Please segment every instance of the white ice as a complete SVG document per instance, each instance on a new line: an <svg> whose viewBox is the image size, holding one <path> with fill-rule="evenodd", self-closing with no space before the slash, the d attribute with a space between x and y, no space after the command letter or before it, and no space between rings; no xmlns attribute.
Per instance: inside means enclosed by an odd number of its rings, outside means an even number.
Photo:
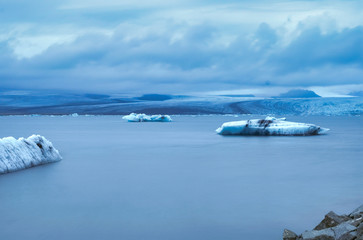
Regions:
<svg viewBox="0 0 363 240"><path fill-rule="evenodd" d="M123 117L123 119L124 119L130 122L171 122L172 120L170 116L168 115L150 115L142 114L130 113L132 114Z"/></svg>
<svg viewBox="0 0 363 240"><path fill-rule="evenodd" d="M227 122L220 127L216 130L217 133L223 135L259 135L270 136L268 135L277 136L295 136L316 135L325 133L330 130L313 124L299 123L286 121L285 122L286 118L281 118L267 117L264 119L256 119L239 121Z"/></svg>
<svg viewBox="0 0 363 240"><path fill-rule="evenodd" d="M26 139L24 138L15 139L14 137L8 137L0 139L0 174L6 173L28 168L39 165L53 162L60 161L62 158L59 153L58 150L53 147L52 143L42 136L38 135L32 135Z"/></svg>

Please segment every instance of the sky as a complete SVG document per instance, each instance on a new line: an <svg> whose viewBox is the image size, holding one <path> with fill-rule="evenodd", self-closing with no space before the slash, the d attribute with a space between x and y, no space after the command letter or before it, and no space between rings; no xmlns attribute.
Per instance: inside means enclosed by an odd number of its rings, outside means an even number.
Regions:
<svg viewBox="0 0 363 240"><path fill-rule="evenodd" d="M141 0L137 1L125 0L75 0L41 0L0 0L0 89L17 89L58 90L109 93L169 93L174 94L197 93L245 93L252 89L278 89L301 88L322 91L333 89L344 94L350 91L363 90L363 0L321 1L258 0L254 1L178 0Z"/></svg>

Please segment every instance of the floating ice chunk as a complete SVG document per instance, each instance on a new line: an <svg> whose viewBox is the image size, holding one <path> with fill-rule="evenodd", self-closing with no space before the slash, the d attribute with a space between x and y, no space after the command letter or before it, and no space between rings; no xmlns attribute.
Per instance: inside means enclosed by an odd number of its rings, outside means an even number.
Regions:
<svg viewBox="0 0 363 240"><path fill-rule="evenodd" d="M8 137L0 139L0 174L11 172L39 165L53 162L60 161L62 158L57 150L53 147L52 143L43 137L39 135L32 135L26 139L24 138L20 138L17 140L12 137Z"/></svg>
<svg viewBox="0 0 363 240"><path fill-rule="evenodd" d="M172 120L170 116L168 115L152 115L150 116L145 114L141 114L131 113L132 114L123 117L123 119L124 119L130 122L171 122Z"/></svg>
<svg viewBox="0 0 363 240"><path fill-rule="evenodd" d="M320 127L316 125L312 124L301 123L285 121L287 118L281 118L267 117L264 119L257 119L240 121L226 122L220 127L216 130L217 133L223 135L259 135L270 136L268 135L277 136L286 136L290 135L294 136L317 135L326 133L329 129Z"/></svg>

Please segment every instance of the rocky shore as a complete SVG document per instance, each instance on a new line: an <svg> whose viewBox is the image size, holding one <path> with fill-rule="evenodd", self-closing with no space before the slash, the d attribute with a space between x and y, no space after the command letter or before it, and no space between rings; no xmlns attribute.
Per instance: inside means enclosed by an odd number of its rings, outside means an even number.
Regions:
<svg viewBox="0 0 363 240"><path fill-rule="evenodd" d="M283 233L283 240L363 240L363 205L362 205L356 209L348 215L338 215L332 211L325 215L325 217L313 230L304 232L300 235L298 235L292 231L285 229Z"/></svg>

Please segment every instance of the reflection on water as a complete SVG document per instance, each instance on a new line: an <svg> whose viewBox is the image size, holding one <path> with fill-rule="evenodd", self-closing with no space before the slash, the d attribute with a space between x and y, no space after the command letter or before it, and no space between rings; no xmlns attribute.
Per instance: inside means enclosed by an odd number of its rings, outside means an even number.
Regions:
<svg viewBox="0 0 363 240"><path fill-rule="evenodd" d="M221 137L213 131L224 122L247 118L227 116L173 116L173 123L127 123L117 116L79 117L0 117L1 135L19 137L36 133L46 136L63 155L62 162L0 176L0 228L2 239L153 239L157 240L192 239L226 239L273 240L281 239L283 228L287 227L300 233L306 229L312 229L328 211L333 210L339 213L346 213L363 203L362 147L363 139L362 117L293 117L288 120L312 123L332 129L327 135L307 137Z"/></svg>

